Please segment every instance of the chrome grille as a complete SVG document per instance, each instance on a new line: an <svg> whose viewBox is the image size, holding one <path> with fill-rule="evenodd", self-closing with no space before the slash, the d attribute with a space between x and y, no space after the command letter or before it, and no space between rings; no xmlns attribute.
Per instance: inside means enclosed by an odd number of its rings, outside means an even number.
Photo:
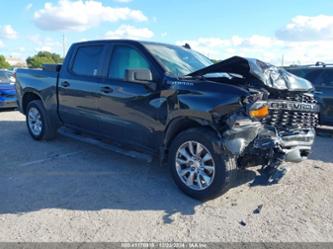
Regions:
<svg viewBox="0 0 333 249"><path fill-rule="evenodd" d="M313 96L314 95L306 94L298 94L294 95L288 95L282 99L285 100L298 102L312 104L316 104L317 102Z"/></svg>
<svg viewBox="0 0 333 249"><path fill-rule="evenodd" d="M281 110L270 110L270 115L262 121L266 124L276 127L278 130L295 129L299 129L312 128L318 126L318 113L301 111ZM284 100L297 102L302 103L313 104L318 103L313 96L309 94L296 94L294 95L289 95L282 97L276 97L272 100L276 99L277 100Z"/></svg>

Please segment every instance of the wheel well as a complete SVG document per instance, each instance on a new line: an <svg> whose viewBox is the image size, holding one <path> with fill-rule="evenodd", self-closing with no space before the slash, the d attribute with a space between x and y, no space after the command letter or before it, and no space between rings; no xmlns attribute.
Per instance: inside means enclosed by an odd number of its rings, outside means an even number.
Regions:
<svg viewBox="0 0 333 249"><path fill-rule="evenodd" d="M36 94L31 92L27 92L29 93L24 94L22 102L23 112L26 113L26 109L28 105L31 101L38 100L40 100L40 97Z"/></svg>
<svg viewBox="0 0 333 249"><path fill-rule="evenodd" d="M171 143L176 136L182 132L189 129L199 127L204 127L216 133L216 130L210 125L208 121L202 120L196 120L185 118L173 122L169 125L165 135L164 144L166 150L168 149Z"/></svg>

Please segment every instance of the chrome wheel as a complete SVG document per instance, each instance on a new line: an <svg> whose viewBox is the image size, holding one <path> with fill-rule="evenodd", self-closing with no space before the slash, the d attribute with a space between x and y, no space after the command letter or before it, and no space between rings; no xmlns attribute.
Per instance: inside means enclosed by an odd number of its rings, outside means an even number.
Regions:
<svg viewBox="0 0 333 249"><path fill-rule="evenodd" d="M34 107L32 107L29 109L28 116L27 114L29 128L31 132L34 136L40 136L41 132L42 132L43 124L41 117L41 115L38 109Z"/></svg>
<svg viewBox="0 0 333 249"><path fill-rule="evenodd" d="M212 155L206 147L200 143L195 141L187 141L180 146L177 151L175 161L176 169L179 177L185 185L194 190L203 190L207 188L212 184L215 174L215 163Z"/></svg>

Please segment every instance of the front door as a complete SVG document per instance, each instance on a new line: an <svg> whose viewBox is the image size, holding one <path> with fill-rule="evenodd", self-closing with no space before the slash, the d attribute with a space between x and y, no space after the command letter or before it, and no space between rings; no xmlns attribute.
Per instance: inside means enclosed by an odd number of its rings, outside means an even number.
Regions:
<svg viewBox="0 0 333 249"><path fill-rule="evenodd" d="M142 53L137 49L131 46L123 45L115 45L112 50L111 61L109 67L105 87L111 88L110 92L102 94L99 103L99 107L101 114L101 130L117 141L123 142L149 148L157 149L158 139L157 133L161 131L160 114L160 106L155 104L154 100L159 98L159 91L151 89L143 84L125 81L125 73L126 69L152 69L151 65Z"/></svg>

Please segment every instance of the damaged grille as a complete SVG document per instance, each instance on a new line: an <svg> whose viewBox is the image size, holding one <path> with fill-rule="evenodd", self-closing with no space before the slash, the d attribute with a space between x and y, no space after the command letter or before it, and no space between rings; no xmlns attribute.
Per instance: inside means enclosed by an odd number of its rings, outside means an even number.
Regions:
<svg viewBox="0 0 333 249"><path fill-rule="evenodd" d="M298 110L292 110L284 108L275 108L270 110L270 115L262 121L266 124L276 127L278 130L293 129L303 129L316 127L318 124L318 112L311 111L307 111L302 109ZM294 95L287 95L282 97L278 96L273 96L272 101L287 101L296 105L294 106L298 106L301 104L318 104L313 95L307 94L296 94Z"/></svg>

